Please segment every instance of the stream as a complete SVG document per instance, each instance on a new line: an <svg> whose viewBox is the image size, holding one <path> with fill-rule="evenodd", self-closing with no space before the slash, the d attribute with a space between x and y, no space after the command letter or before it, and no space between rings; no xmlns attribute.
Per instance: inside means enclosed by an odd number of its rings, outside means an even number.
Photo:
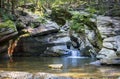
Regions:
<svg viewBox="0 0 120 79"><path fill-rule="evenodd" d="M9 71L25 71L33 73L42 72L50 73L66 76L81 77L81 76L84 77L82 76L89 77L100 77L98 78L105 77L107 79L109 78L107 77L111 77L111 79L117 78L120 74L120 70L118 66L114 67L108 66L97 66L89 65L89 63L95 61L96 59L86 57L82 57L78 54L76 50L73 50L71 54L71 56L61 57L17 57L13 58L13 62L11 62L8 60L2 60L0 63L0 70ZM62 64L63 66L64 67L60 69L56 69L50 68L47 66L51 64Z"/></svg>

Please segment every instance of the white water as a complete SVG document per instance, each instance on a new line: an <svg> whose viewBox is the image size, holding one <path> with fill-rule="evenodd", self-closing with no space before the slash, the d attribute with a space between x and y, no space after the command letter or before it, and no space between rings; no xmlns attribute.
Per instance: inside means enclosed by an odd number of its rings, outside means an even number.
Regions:
<svg viewBox="0 0 120 79"><path fill-rule="evenodd" d="M68 58L87 58L89 57L84 57L80 56L80 51L76 50L70 50L71 56L68 56Z"/></svg>

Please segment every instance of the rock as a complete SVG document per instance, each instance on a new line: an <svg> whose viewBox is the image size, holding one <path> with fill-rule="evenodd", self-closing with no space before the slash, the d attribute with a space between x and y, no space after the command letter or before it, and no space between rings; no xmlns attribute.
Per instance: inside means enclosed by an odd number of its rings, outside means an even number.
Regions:
<svg viewBox="0 0 120 79"><path fill-rule="evenodd" d="M103 47L97 56L98 59L105 59L103 58L113 59L117 58L116 52L113 50L108 49L104 48Z"/></svg>
<svg viewBox="0 0 120 79"><path fill-rule="evenodd" d="M101 36L102 36L103 42L103 47L98 54L97 57L98 58L100 59L101 63L108 64L118 64L120 63L118 59L119 57L120 59L120 51L119 53L120 45L120 40L119 42L120 38L120 32L119 34L120 28L120 18L118 17L114 17L104 16L106 17L102 16L99 16L97 19L97 27L99 31Z"/></svg>
<svg viewBox="0 0 120 79"><path fill-rule="evenodd" d="M118 35L120 30L120 21L119 23L120 19L118 19L106 16L107 17L103 16L99 16L98 18L97 16L97 27L103 39L104 38L105 38Z"/></svg>
<svg viewBox="0 0 120 79"><path fill-rule="evenodd" d="M61 76L58 76L54 74L46 73L39 72L34 75L34 79L74 79L70 77Z"/></svg>
<svg viewBox="0 0 120 79"><path fill-rule="evenodd" d="M38 42L35 38L29 37L22 37L24 38L20 38L18 42L14 52L13 55L13 56L17 57L15 56L25 56L23 57L28 56L39 56L45 51L47 47L47 43L39 41Z"/></svg>
<svg viewBox="0 0 120 79"><path fill-rule="evenodd" d="M109 64L119 64L119 61L115 60L119 57L115 54L117 53L113 50L108 49L104 48L103 47L97 56L98 60L99 58L102 64L103 63L106 64L104 63Z"/></svg>
<svg viewBox="0 0 120 79"><path fill-rule="evenodd" d="M49 21L46 22L48 23L42 24L38 27L36 28L32 28L30 27L26 30L32 35L42 35L47 34L54 33L59 31L59 27L56 23Z"/></svg>
<svg viewBox="0 0 120 79"><path fill-rule="evenodd" d="M81 52L81 56L85 56L93 58L95 58L96 54L96 53L92 47L90 46L86 46L85 48L81 49L80 54Z"/></svg>
<svg viewBox="0 0 120 79"><path fill-rule="evenodd" d="M11 28L5 27L4 28L0 28L0 42L4 42L9 40L14 37L18 34L18 32Z"/></svg>
<svg viewBox="0 0 120 79"><path fill-rule="evenodd" d="M61 56L69 54L69 52L68 52L71 46L71 42L70 39L67 34L63 33L60 33L56 34L56 35L51 37L49 40L51 40L48 42L55 45L53 46L47 47L47 50L43 53L46 54L50 54L51 51L51 55L54 54L53 56L56 55L57 56Z"/></svg>
<svg viewBox="0 0 120 79"><path fill-rule="evenodd" d="M55 34L50 34L42 36L36 35L38 36L32 37L25 37L21 38L18 42L18 44L15 50L14 55L15 56L51 56L56 57L66 55L69 53L66 51L70 50L67 48L70 48L71 44L70 37L69 39L68 34L64 33L53 33Z"/></svg>
<svg viewBox="0 0 120 79"><path fill-rule="evenodd" d="M47 66L54 69L61 69L63 66L63 64L51 64Z"/></svg>
<svg viewBox="0 0 120 79"><path fill-rule="evenodd" d="M112 37L110 37L103 40L103 46L107 48L118 50L119 50L120 46L120 40L119 42L120 38L120 35ZM108 47L108 45L109 45L109 46Z"/></svg>
<svg viewBox="0 0 120 79"><path fill-rule="evenodd" d="M100 60L96 60L98 61L91 62L90 65L101 66L101 64Z"/></svg>
<svg viewBox="0 0 120 79"><path fill-rule="evenodd" d="M2 79L6 78L5 79L7 78L8 79L34 79L32 77L34 76L32 74L27 72L23 72L11 71L2 71L4 72L0 72L0 78Z"/></svg>
<svg viewBox="0 0 120 79"><path fill-rule="evenodd" d="M87 30L87 33L86 31L88 39L93 43L96 41L96 38L94 30Z"/></svg>
<svg viewBox="0 0 120 79"><path fill-rule="evenodd" d="M114 47L112 43L108 42L103 42L103 46L106 48L110 49L114 49Z"/></svg>
<svg viewBox="0 0 120 79"><path fill-rule="evenodd" d="M52 79L50 78L55 76L56 75L48 73L43 73L39 72L34 75L34 79Z"/></svg>

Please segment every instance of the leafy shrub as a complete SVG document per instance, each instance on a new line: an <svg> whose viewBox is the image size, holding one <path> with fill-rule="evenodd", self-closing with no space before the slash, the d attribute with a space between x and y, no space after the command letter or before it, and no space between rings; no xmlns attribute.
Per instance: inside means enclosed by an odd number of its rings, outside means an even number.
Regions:
<svg viewBox="0 0 120 79"><path fill-rule="evenodd" d="M0 28L11 28L16 31L16 28L14 22L10 20L0 23Z"/></svg>
<svg viewBox="0 0 120 79"><path fill-rule="evenodd" d="M90 20L93 16L91 14L87 14L87 13L79 13L79 12L75 12L75 13L73 13L72 20L71 20L71 29L76 31L74 31L79 33L84 33L85 30L85 26L91 27L90 26L88 26L88 23L91 23L91 20ZM89 25L90 25L90 24Z"/></svg>

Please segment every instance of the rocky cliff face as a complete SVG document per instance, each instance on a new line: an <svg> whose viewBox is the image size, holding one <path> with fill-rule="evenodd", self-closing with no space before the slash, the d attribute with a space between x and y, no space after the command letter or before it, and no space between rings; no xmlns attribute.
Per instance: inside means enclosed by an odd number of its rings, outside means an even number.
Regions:
<svg viewBox="0 0 120 79"><path fill-rule="evenodd" d="M103 63L112 64L120 64L120 61L116 61L119 59L120 59L120 17L113 17L103 16L99 16L97 19L97 27L102 37L103 41L103 48L100 50L98 56L97 54L97 58L101 59L102 64Z"/></svg>
<svg viewBox="0 0 120 79"><path fill-rule="evenodd" d="M59 30L60 28L56 23L51 21L47 21L45 24L41 24L37 27L35 28L31 28L31 27L24 29L31 35L27 37L22 37L19 39L17 47L15 49L13 56L62 56L68 54L67 52L69 49L68 50L67 46L70 42L70 39L68 33L64 32L58 32L61 30Z"/></svg>

